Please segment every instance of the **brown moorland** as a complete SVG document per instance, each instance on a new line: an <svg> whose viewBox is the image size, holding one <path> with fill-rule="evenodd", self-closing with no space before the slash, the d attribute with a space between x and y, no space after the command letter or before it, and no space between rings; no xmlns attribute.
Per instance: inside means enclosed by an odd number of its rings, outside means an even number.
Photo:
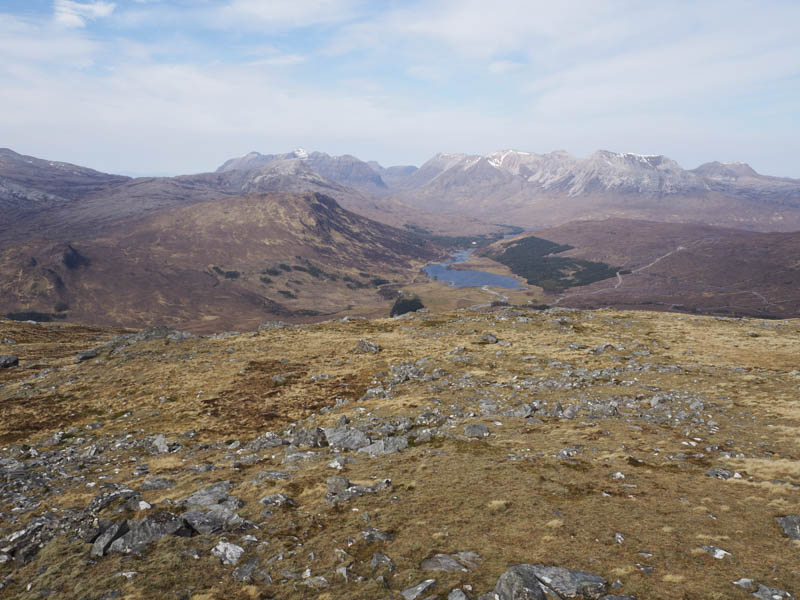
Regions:
<svg viewBox="0 0 800 600"><path fill-rule="evenodd" d="M798 337L800 322L702 317L666 313L554 309L539 311L507 307L488 310L412 315L390 320L351 319L296 326L274 325L257 332L191 337L167 329L126 335L64 324L0 322L0 353L18 354L20 366L3 370L0 385L0 516L0 593L9 598L195 598L401 598L400 592L428 578L437 580L429 592L441 598L457 587L473 598L490 590L510 564L542 563L591 572L617 584L613 593L660 599L752 598L751 592L731 583L747 577L768 588L798 592L800 547L783 533L775 518L797 512L800 480ZM210 533L159 537L137 551L90 555L91 523L136 523L158 512L190 518L180 499L219 481L241 522ZM461 571L431 571L422 563L437 553L476 552L481 558ZM332 475L376 490L333 504L325 500ZM326 447L342 429L351 439L383 444L360 451ZM236 565L225 565L210 551L223 540L244 550ZM96 356L75 362L77 348L98 348ZM103 503L104 494L126 489L136 494ZM161 489L143 483L168 479ZM249 577L237 568L253 564Z"/></svg>
<svg viewBox="0 0 800 600"><path fill-rule="evenodd" d="M316 193L302 195L274 193L215 200L166 210L69 243L34 240L0 249L0 310L3 314L32 312L92 324L142 327L163 324L190 328L196 331L221 331L236 328L254 328L268 318L312 320L362 307L380 306L381 315L399 284L411 279L420 265L440 255L441 251L417 235L369 220L341 208L332 198Z"/></svg>
<svg viewBox="0 0 800 600"><path fill-rule="evenodd" d="M618 277L548 295L543 301L563 306L585 307L608 306L662 310L677 310L725 315L743 315L786 318L800 316L800 233L761 233L693 224L663 223L625 219L610 219L601 221L575 221L555 228L539 230L497 242L487 252L495 253L518 240L530 235L574 247L554 256L605 262L622 270Z"/></svg>

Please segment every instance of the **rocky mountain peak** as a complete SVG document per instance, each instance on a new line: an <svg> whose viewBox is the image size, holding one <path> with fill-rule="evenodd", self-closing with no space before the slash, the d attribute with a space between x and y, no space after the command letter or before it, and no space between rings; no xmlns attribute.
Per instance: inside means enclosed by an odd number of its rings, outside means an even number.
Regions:
<svg viewBox="0 0 800 600"><path fill-rule="evenodd" d="M750 165L740 162L722 162L714 161L699 166L694 172L711 179L721 181L734 181L743 177L759 177L759 175Z"/></svg>

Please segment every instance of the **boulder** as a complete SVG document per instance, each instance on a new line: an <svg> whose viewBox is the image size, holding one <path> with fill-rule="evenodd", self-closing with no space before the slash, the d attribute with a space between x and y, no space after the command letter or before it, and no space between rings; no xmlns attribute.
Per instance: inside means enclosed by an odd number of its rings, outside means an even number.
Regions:
<svg viewBox="0 0 800 600"><path fill-rule="evenodd" d="M530 565L518 565L510 568L500 576L494 589L495 598L498 600L547 600L538 579L529 569L524 568Z"/></svg>
<svg viewBox="0 0 800 600"><path fill-rule="evenodd" d="M800 540L800 515L794 514L796 515L788 515L780 517L776 517L777 522L787 536L791 539L796 540Z"/></svg>
<svg viewBox="0 0 800 600"><path fill-rule="evenodd" d="M375 343L365 339L360 339L356 346L351 350L356 353L369 354L376 354L382 351L381 346Z"/></svg>
<svg viewBox="0 0 800 600"><path fill-rule="evenodd" d="M470 438L481 438L488 437L489 433L488 427L483 424L474 424L470 425L467 425L464 430L466 436Z"/></svg>
<svg viewBox="0 0 800 600"><path fill-rule="evenodd" d="M74 361L76 363L80 363L97 357L99 353L99 349L91 349L86 351L81 352L76 355Z"/></svg>
<svg viewBox="0 0 800 600"><path fill-rule="evenodd" d="M421 562L420 568L424 570L457 571L466 572L468 569L451 556L446 554L437 554Z"/></svg>
<svg viewBox="0 0 800 600"><path fill-rule="evenodd" d="M324 431L328 443L332 448L350 450L357 450L370 444L370 439L362 432L357 429L348 427L339 427L335 428L326 428Z"/></svg>
<svg viewBox="0 0 800 600"><path fill-rule="evenodd" d="M343 477L330 477L327 481L327 489L325 497L327 503L333 505L361 496L367 493L374 493L381 490L388 489L391 485L391 479L386 479L382 480L371 486L353 484L347 479Z"/></svg>
<svg viewBox="0 0 800 600"><path fill-rule="evenodd" d="M524 564L511 567L500 578L495 588L495 594L502 600L545 600L547 591L559 599L574 598L593 600L602 598L606 593L608 585L604 578L583 571L573 570L553 566Z"/></svg>
<svg viewBox="0 0 800 600"><path fill-rule="evenodd" d="M243 547L224 541L220 541L211 551L213 555L220 559L224 565L235 565L241 558L245 551Z"/></svg>
<svg viewBox="0 0 800 600"><path fill-rule="evenodd" d="M94 540L92 548L90 552L92 556L102 556L107 553L111 544L118 538L128 533L129 529L127 521L122 521L117 523L111 523L107 524L98 537Z"/></svg>
<svg viewBox="0 0 800 600"><path fill-rule="evenodd" d="M259 451L284 445L288 445L288 442L284 440L279 436L272 432L267 432L249 442L246 446L249 450L255 451Z"/></svg>
<svg viewBox="0 0 800 600"><path fill-rule="evenodd" d="M295 432L291 439L292 445L299 447L308 447L315 448L325 446L327 442L324 431L320 428L311 428L307 429L300 429Z"/></svg>
<svg viewBox="0 0 800 600"><path fill-rule="evenodd" d="M228 492L232 487L231 481L221 481L199 490L193 493L179 501L180 505L188 507L208 507L222 503L230 498Z"/></svg>
<svg viewBox="0 0 800 600"><path fill-rule="evenodd" d="M260 503L265 506L278 507L291 506L295 506L295 502L290 498L284 494L280 493L275 493L277 494L272 494L265 497L260 500Z"/></svg>
<svg viewBox="0 0 800 600"><path fill-rule="evenodd" d="M10 368L19 365L19 360L16 355L7 355L3 354L5 355L0 355L0 368Z"/></svg>
<svg viewBox="0 0 800 600"><path fill-rule="evenodd" d="M139 553L148 545L168 535L175 535L183 537L188 537L192 535L192 531L180 516L166 512L161 512L153 515L149 515L140 521L132 521L128 522L129 531L112 542L108 548L108 552Z"/></svg>
<svg viewBox="0 0 800 600"><path fill-rule="evenodd" d="M408 438L405 436L391 436L384 439L378 440L370 444L359 449L358 453L366 454L374 458L381 455L391 454L408 448Z"/></svg>
<svg viewBox="0 0 800 600"><path fill-rule="evenodd" d="M401 592L402 597L406 600L415 600L436 584L436 579L427 579L416 585L406 589Z"/></svg>

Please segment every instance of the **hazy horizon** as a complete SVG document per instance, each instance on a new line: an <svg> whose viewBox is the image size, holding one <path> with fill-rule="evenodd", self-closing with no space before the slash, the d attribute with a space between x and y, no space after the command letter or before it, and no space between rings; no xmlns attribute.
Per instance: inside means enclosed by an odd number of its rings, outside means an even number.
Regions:
<svg viewBox="0 0 800 600"><path fill-rule="evenodd" d="M108 172L144 175L191 173L213 170L227 159L255 150L265 154L287 152L298 146L335 155L349 154L384 165L421 164L440 151L484 155L507 147L543 154L560 148L582 158L599 149L668 156L688 170L709 161L746 162L762 174L799 178L800 124L796 109L800 95L800 39L796 34L800 5L778 1L753 4L724 2L652 4L628 2L551 4L511 1L489 9L482 2L446 0L381 4L352 0L271 1L239 0L9 1L0 10L0 54L4 91L0 101L0 144L23 154L82 165Z"/></svg>

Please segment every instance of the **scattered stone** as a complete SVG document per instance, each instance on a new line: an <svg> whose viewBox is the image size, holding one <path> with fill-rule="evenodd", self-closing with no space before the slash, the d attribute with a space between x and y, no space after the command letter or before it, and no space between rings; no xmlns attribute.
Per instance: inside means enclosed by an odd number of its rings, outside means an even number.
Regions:
<svg viewBox="0 0 800 600"><path fill-rule="evenodd" d="M494 344L498 343L498 338L492 334L487 332L483 334L479 337L478 344Z"/></svg>
<svg viewBox="0 0 800 600"><path fill-rule="evenodd" d="M242 565L237 567L232 574L233 578L240 582L252 582L257 570L259 570L260 563L258 558L254 557Z"/></svg>
<svg viewBox="0 0 800 600"><path fill-rule="evenodd" d="M481 438L489 436L489 432L488 427L484 424L473 424L467 425L464 429L465 435L470 438Z"/></svg>
<svg viewBox="0 0 800 600"><path fill-rule="evenodd" d="M295 506L295 502L290 498L284 494L280 493L277 493L266 496L259 501L265 506L279 507L290 506Z"/></svg>
<svg viewBox="0 0 800 600"><path fill-rule="evenodd" d="M356 353L371 354L376 354L382 351L381 346L375 343L365 339L360 339L356 346L351 350Z"/></svg>
<svg viewBox="0 0 800 600"><path fill-rule="evenodd" d="M327 479L326 502L332 505L336 505L340 502L349 500L353 498L361 496L367 493L373 493L387 489L391 486L391 479L386 479L382 480L371 486L357 485L350 482L347 478L341 477L331 477Z"/></svg>
<svg viewBox="0 0 800 600"><path fill-rule="evenodd" d="M160 434L156 435L152 442L152 444L156 451L161 454L169 453L169 447L164 436Z"/></svg>
<svg viewBox="0 0 800 600"><path fill-rule="evenodd" d="M81 352L76 355L74 361L76 363L80 363L97 357L99 353L100 349L91 349L86 351Z"/></svg>
<svg viewBox="0 0 800 600"><path fill-rule="evenodd" d="M284 471L272 470L264 471L259 473L255 476L253 482L260 483L276 481L282 481L291 479L291 474Z"/></svg>
<svg viewBox="0 0 800 600"><path fill-rule="evenodd" d="M314 577L309 577L304 579L303 582L305 585L314 589L323 589L329 586L329 582L324 577L320 576L316 576Z"/></svg>
<svg viewBox="0 0 800 600"><path fill-rule="evenodd" d="M734 473L726 469L720 468L711 468L706 471L707 476L723 480L729 479L733 477Z"/></svg>
<svg viewBox="0 0 800 600"><path fill-rule="evenodd" d="M753 579L747 578L740 578L740 579L732 582L733 584L746 590L752 592L757 591L758 585Z"/></svg>
<svg viewBox="0 0 800 600"><path fill-rule="evenodd" d="M213 555L220 559L224 565L234 565L238 563L245 551L243 547L224 541L220 541L211 551Z"/></svg>
<svg viewBox="0 0 800 600"><path fill-rule="evenodd" d="M758 588L752 595L760 600L780 600L784 599L788 600L792 600L795 598L789 592L775 588L768 587L762 584L758 584Z"/></svg>
<svg viewBox="0 0 800 600"><path fill-rule="evenodd" d="M449 554L436 554L433 557L423 560L420 566L421 569L426 570L455 571L461 571L465 572L469 570Z"/></svg>
<svg viewBox="0 0 800 600"><path fill-rule="evenodd" d="M374 542L379 541L390 542L394 539L392 535L388 533L378 530L372 527L367 527L360 534L363 539L368 542Z"/></svg>
<svg viewBox="0 0 800 600"><path fill-rule="evenodd" d="M157 477L155 478L147 478L139 487L139 491L162 490L173 488L175 484L173 480L161 477Z"/></svg>
<svg viewBox="0 0 800 600"><path fill-rule="evenodd" d="M139 495L135 491L125 486L116 484L110 484L111 491L99 493L87 506L86 511L93 514L98 513L118 500L126 500Z"/></svg>
<svg viewBox="0 0 800 600"><path fill-rule="evenodd" d="M464 552L459 552L452 555L456 559L469 570L473 570L478 568L482 562L481 556L475 552L468 551Z"/></svg>
<svg viewBox="0 0 800 600"><path fill-rule="evenodd" d="M776 517L777 522L787 536L791 539L796 540L800 540L800 515L795 514L793 515L788 515L780 517Z"/></svg>
<svg viewBox="0 0 800 600"><path fill-rule="evenodd" d="M381 553L374 553L370 561L370 567L375 571L385 568L390 573L394 571L395 565L391 558L385 554Z"/></svg>
<svg viewBox="0 0 800 600"><path fill-rule="evenodd" d="M460 589L454 589L450 591L447 597L447 600L470 600L468 596Z"/></svg>
<svg viewBox="0 0 800 600"><path fill-rule="evenodd" d="M405 600L415 600L421 596L425 592L435 585L437 581L434 579L428 579L416 585L408 588L402 591L401 594Z"/></svg>
<svg viewBox="0 0 800 600"><path fill-rule="evenodd" d="M712 556L714 558L718 560L723 559L727 557L732 557L731 553L724 550L715 546L709 546L702 546L701 549Z"/></svg>

